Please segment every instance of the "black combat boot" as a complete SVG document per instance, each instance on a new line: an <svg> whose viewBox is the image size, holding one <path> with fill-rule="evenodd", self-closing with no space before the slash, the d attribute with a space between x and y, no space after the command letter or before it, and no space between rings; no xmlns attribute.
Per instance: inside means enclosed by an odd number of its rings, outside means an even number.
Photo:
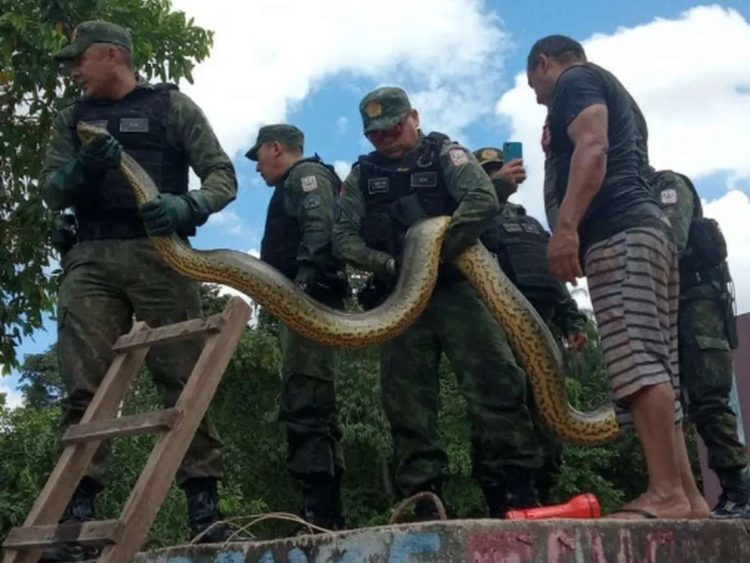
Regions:
<svg viewBox="0 0 750 563"><path fill-rule="evenodd" d="M746 519L750 518L750 488L747 477L743 474L743 470L739 468L732 468L730 469L721 469L716 471L722 487L722 492L720 496L719 501L712 511L711 517L718 519Z"/></svg>
<svg viewBox="0 0 750 563"><path fill-rule="evenodd" d="M483 486L482 488L487 504L490 518L505 518L507 512L511 510L536 507L540 506L537 492L534 485L536 472L521 467L507 467L504 471L506 476L502 485Z"/></svg>
<svg viewBox="0 0 750 563"><path fill-rule="evenodd" d="M102 489L98 483L89 477L84 477L77 487L60 521L61 524L86 522L95 520L95 496ZM99 548L83 545L77 542L72 542L45 549L39 561L44 562L62 562L83 561L97 558L100 552Z"/></svg>
<svg viewBox="0 0 750 563"><path fill-rule="evenodd" d="M341 473L337 472L334 476L323 474L308 475L303 481L303 517L307 522L324 529L336 531L345 529L345 521L343 515L341 499ZM302 528L300 532L306 532L306 528Z"/></svg>
<svg viewBox="0 0 750 563"><path fill-rule="evenodd" d="M251 537L233 535L231 527L225 522L216 523L222 520L223 516L218 509L218 503L217 480L213 478L192 478L185 482L183 486L187 499L188 519L191 539L200 536L197 543L221 543L229 540L234 541L250 541Z"/></svg>

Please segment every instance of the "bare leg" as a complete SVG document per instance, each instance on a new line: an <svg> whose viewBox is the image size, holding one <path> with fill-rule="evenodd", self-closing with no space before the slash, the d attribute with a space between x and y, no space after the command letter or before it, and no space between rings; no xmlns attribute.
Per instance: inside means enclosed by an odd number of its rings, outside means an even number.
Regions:
<svg viewBox="0 0 750 563"><path fill-rule="evenodd" d="M661 518L687 518L691 516L691 505L683 487L681 457L678 435L675 430L674 409L674 392L669 382L642 388L629 399L636 430L642 445L648 474L648 487L645 493L625 505L625 508L641 509ZM642 516L624 513L619 515L615 513L612 517L621 518L642 518ZM689 477L685 479L695 487L688 464L687 470ZM684 452L684 437L681 445ZM680 428L679 437L683 436Z"/></svg>

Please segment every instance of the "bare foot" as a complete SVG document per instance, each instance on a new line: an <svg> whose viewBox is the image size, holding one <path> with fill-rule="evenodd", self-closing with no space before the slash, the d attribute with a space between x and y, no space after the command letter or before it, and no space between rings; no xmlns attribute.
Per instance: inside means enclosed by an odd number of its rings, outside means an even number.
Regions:
<svg viewBox="0 0 750 563"><path fill-rule="evenodd" d="M704 498L701 496L697 496L697 498L689 497L690 509L690 514L687 518L694 519L702 519L707 518L711 515L710 509Z"/></svg>
<svg viewBox="0 0 750 563"><path fill-rule="evenodd" d="M637 498L624 505L622 509L633 510L633 512L620 512L616 511L605 518L636 520L649 518L678 519L693 518L693 507L684 494L677 493L669 497L660 497L646 492ZM700 506L696 505L699 514L700 512Z"/></svg>

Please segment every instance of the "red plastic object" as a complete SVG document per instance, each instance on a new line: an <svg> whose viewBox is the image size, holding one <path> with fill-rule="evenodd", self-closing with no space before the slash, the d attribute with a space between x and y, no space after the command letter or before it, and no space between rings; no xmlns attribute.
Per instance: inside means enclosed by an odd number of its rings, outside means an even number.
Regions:
<svg viewBox="0 0 750 563"><path fill-rule="evenodd" d="M600 506L596 497L590 493L585 493L574 497L566 503L541 507L508 511L505 518L511 520L533 520L559 518L579 518L583 519L600 518L601 514Z"/></svg>

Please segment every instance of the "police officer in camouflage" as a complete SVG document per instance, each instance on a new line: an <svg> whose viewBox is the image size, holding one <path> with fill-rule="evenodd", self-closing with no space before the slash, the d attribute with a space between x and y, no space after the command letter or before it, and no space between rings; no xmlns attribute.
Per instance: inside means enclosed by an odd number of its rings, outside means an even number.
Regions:
<svg viewBox="0 0 750 563"><path fill-rule="evenodd" d="M335 200L341 181L331 166L324 164L319 157L303 158L304 136L298 128L286 123L263 126L259 131L256 143L245 155L257 163L257 169L267 184L274 189L268 209L264 236L261 245L261 259L275 267L314 299L342 311L349 288L343 261L332 257L331 240ZM336 349L323 346L282 326L280 334L282 353L282 371L283 385L280 402L280 419L285 428L288 447L287 466L291 475L300 485L303 495L303 514L309 522L328 529L344 529L340 494L341 478L345 467L341 445L342 432L338 418L335 389L338 355Z"/></svg>
<svg viewBox="0 0 750 563"><path fill-rule="evenodd" d="M711 514L716 518L750 518L750 487L748 471L750 460L745 446L739 438L737 417L729 401L733 380L732 350L738 346L731 279L726 258L726 244L715 220L704 218L700 198L691 181L685 176L669 170L652 171L651 182L655 197L669 218L680 257L679 348L681 378L688 415L694 423L707 448L709 466L718 476L722 489L721 498Z"/></svg>
<svg viewBox="0 0 750 563"><path fill-rule="evenodd" d="M359 158L344 184L333 239L335 251L357 268L374 273L380 285L381 297L368 305L372 306L385 297L394 284L406 231L414 223L428 216L450 215L452 219L443 247L439 278L431 300L421 317L404 333L381 346L380 366L383 403L393 436L397 466L396 480L400 493L406 496L427 490L440 494L448 472L448 461L438 433L438 365L443 351L452 365L468 409L474 473L484 493L491 516L502 517L509 508L537 505L533 479L542 462L527 404L527 382L512 353L503 329L497 324L473 288L450 263L477 239L499 209L494 188L472 154L440 133L423 134L419 129L419 117L402 88L382 87L367 94L360 103L365 135L376 150ZM418 503L415 510L418 519L434 519L436 514L430 503Z"/></svg>
<svg viewBox="0 0 750 563"><path fill-rule="evenodd" d="M542 319L556 336L562 335L567 338L569 349L576 351L582 349L587 339L585 331L588 322L585 314L581 313L564 284L552 277L547 268L547 248L549 235L537 220L527 215L523 206L512 203L507 200L526 178L521 158L504 164L503 151L493 147L485 147L474 152L475 157L493 182L501 208L481 237L481 242L496 256L503 271L530 302ZM529 407L534 418L537 437L543 453L543 466L537 477L536 483L542 505L550 501L549 493L561 473L563 448L562 441L546 426L534 404L533 395L529 391Z"/></svg>
<svg viewBox="0 0 750 563"><path fill-rule="evenodd" d="M63 425L75 424L85 411L113 358L111 347L118 337L130 329L134 317L155 327L201 316L198 285L176 273L162 261L146 235L168 235L174 232L185 238L195 233L195 228L235 198L237 187L233 166L198 106L173 85L153 85L137 80L132 57L132 41L129 31L107 21L88 21L77 26L71 43L54 56L67 65L84 96L58 112L41 175L41 190L46 203L54 210L73 208L77 225L77 240L62 255L63 276L58 298L58 350L60 370L69 391ZM222 445L211 423L204 419L177 473L177 482L186 491L191 533L196 535L221 518L217 505L217 481L222 475ZM168 407L174 404L200 353L203 340L199 339L158 347L148 354L146 364ZM106 483L107 446L101 446L66 511L64 519L82 521L95 519L94 498ZM152 177L162 193L160 197L139 209L131 189L117 167L124 148ZM76 123L91 122L109 131L83 147L76 136ZM223 541L230 529L218 525L203 537L203 541ZM60 560L72 560L92 554L72 543ZM191 166L202 182L199 190L188 190L188 171ZM48 560L55 560L55 553L47 553Z"/></svg>

